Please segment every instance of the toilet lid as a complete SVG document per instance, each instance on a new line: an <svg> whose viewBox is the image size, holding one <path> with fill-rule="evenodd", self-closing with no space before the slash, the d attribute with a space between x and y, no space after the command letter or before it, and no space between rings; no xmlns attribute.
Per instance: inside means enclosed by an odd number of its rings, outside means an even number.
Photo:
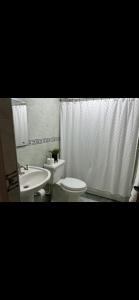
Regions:
<svg viewBox="0 0 139 300"><path fill-rule="evenodd" d="M87 187L85 182L82 181L78 179L72 178L66 178L61 182L61 186L62 186L66 189L73 191L79 191L85 189Z"/></svg>

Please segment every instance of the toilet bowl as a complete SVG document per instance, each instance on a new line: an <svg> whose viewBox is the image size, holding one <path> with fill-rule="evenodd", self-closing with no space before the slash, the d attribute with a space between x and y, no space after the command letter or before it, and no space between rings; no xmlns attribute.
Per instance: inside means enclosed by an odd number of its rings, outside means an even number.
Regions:
<svg viewBox="0 0 139 300"><path fill-rule="evenodd" d="M52 201L55 202L80 202L80 197L85 191L86 193L87 188L86 183L78 179L72 178L66 178L59 180L54 186L53 190L53 194Z"/></svg>
<svg viewBox="0 0 139 300"><path fill-rule="evenodd" d="M80 202L80 196L87 190L87 186L85 182L81 180L74 178L72 178L68 177L64 178L64 168L65 162L64 160L60 160L57 162L50 166L50 165L45 164L44 167L45 168L49 169L51 172L51 179L49 183L52 185L52 197L51 201L54 202Z"/></svg>

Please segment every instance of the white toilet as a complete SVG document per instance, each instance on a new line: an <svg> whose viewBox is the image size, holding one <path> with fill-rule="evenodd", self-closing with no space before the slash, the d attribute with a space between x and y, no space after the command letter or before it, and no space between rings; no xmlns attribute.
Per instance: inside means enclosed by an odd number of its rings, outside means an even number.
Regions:
<svg viewBox="0 0 139 300"><path fill-rule="evenodd" d="M65 161L63 160L59 160L58 162L52 165L49 165L45 164L44 167L45 168L51 171L51 178L49 182L52 186L52 202L80 202L80 196L87 190L87 186L86 183L78 179L72 178L64 178L64 169Z"/></svg>

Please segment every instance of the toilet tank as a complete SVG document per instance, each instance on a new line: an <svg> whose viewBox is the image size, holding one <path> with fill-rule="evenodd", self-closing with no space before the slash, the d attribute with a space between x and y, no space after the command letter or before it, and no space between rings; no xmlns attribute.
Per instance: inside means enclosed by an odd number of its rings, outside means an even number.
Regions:
<svg viewBox="0 0 139 300"><path fill-rule="evenodd" d="M65 168L65 161L60 159L60 160L52 165L44 164L44 168L49 170L51 173L51 178L49 182L49 183L53 184L58 182L58 181L66 176L64 176Z"/></svg>

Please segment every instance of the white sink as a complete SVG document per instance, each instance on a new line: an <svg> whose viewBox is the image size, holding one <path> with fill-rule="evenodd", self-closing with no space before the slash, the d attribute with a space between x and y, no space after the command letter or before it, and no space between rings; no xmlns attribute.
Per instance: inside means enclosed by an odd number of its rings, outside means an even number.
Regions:
<svg viewBox="0 0 139 300"><path fill-rule="evenodd" d="M19 175L20 189L20 191L21 201L26 202L33 202L34 200L34 194L46 185L49 180L50 180L51 174L49 170L37 167L31 166L29 166L28 170L20 169L23 171L23 175Z"/></svg>

